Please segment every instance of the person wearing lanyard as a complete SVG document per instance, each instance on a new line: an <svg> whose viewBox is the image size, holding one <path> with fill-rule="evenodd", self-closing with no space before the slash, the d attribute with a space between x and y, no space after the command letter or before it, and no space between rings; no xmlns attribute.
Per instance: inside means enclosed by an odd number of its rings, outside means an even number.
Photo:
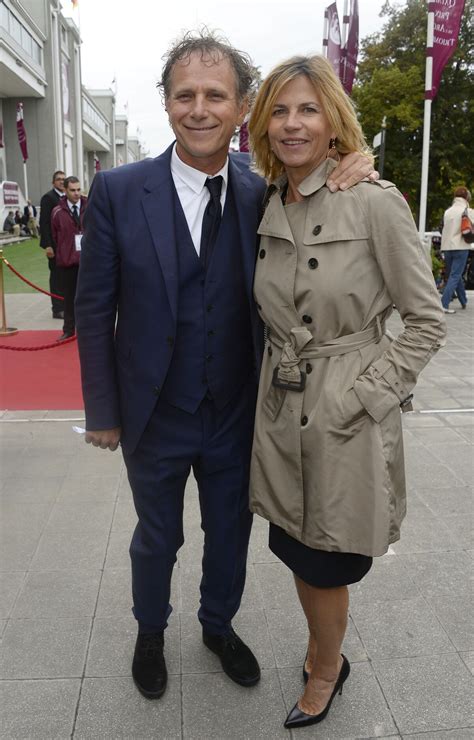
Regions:
<svg viewBox="0 0 474 740"><path fill-rule="evenodd" d="M81 248L82 234L82 222L87 202L87 197L81 195L81 187L78 177L71 176L65 179L65 191L66 195L52 212L52 233L56 246L56 264L60 284L64 297L64 316L63 333L58 341L62 341L71 337L75 334L75 317L74 306Z"/></svg>

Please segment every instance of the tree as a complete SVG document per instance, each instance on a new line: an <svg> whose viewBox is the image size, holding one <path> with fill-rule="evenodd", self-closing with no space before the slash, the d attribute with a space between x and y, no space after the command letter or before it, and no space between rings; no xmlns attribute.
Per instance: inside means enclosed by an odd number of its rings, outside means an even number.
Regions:
<svg viewBox="0 0 474 740"><path fill-rule="evenodd" d="M418 214L421 182L426 37L427 29L427 3L423 0L408 0L402 5L386 0L380 15L388 18L381 32L367 37L361 42L361 57L356 84L352 93L367 140L371 142L374 135L379 131L383 117L387 116L387 130L384 177L394 181L406 196L415 218ZM472 152L474 135L474 0L466 0L457 49L445 68L438 93L432 104L431 135L427 214L427 227L438 225L443 211L450 205L454 188L462 184L472 188L474 184L474 160Z"/></svg>

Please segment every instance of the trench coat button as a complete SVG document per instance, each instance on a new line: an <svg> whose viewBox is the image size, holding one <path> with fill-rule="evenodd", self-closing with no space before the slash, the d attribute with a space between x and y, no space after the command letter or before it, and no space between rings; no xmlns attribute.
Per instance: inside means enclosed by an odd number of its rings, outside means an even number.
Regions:
<svg viewBox="0 0 474 740"><path fill-rule="evenodd" d="M322 229L322 226L320 225L316 225L313 229L313 235L317 236L318 235L319 235Z"/></svg>
<svg viewBox="0 0 474 740"><path fill-rule="evenodd" d="M302 319L304 323L308 324L312 323L312 317L306 314L302 316Z"/></svg>
<svg viewBox="0 0 474 740"><path fill-rule="evenodd" d="M305 369L307 374L309 374L311 373L313 368L311 364L309 363L307 363Z"/></svg>
<svg viewBox="0 0 474 740"><path fill-rule="evenodd" d="M160 393L160 388L159 386L155 386L154 385L153 390L154 395L158 396Z"/></svg>
<svg viewBox="0 0 474 740"><path fill-rule="evenodd" d="M207 332L207 336L209 337L214 336L214 330L210 330Z"/></svg>
<svg viewBox="0 0 474 740"><path fill-rule="evenodd" d="M268 355L271 356L272 356L273 352L272 347L270 346L268 346Z"/></svg>
<svg viewBox="0 0 474 740"><path fill-rule="evenodd" d="M211 354L207 355L206 354L205 358L207 362L211 361L213 359L213 355Z"/></svg>
<svg viewBox="0 0 474 740"><path fill-rule="evenodd" d="M301 422L301 426L306 426L308 422L308 418L306 415L302 417Z"/></svg>
<svg viewBox="0 0 474 740"><path fill-rule="evenodd" d="M265 257L266 253L265 249L261 249L259 253L259 258L262 259Z"/></svg>
<svg viewBox="0 0 474 740"><path fill-rule="evenodd" d="M168 345L171 347L174 345L174 338L172 336L168 336L166 340Z"/></svg>
<svg viewBox="0 0 474 740"><path fill-rule="evenodd" d="M208 304L206 308L207 312L211 312L213 309L214 308L212 304Z"/></svg>
<svg viewBox="0 0 474 740"><path fill-rule="evenodd" d="M310 258L308 262L308 265L310 269L315 269L317 268L319 263L317 259L315 258Z"/></svg>

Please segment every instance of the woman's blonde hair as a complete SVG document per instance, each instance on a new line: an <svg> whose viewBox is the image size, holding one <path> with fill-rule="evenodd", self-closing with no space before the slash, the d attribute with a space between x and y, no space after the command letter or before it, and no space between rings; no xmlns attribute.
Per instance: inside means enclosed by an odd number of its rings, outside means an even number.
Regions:
<svg viewBox="0 0 474 740"><path fill-rule="evenodd" d="M370 153L352 103L346 94L330 63L320 55L311 56L295 56L279 64L270 72L261 85L253 105L249 121L249 131L250 145L256 168L262 175L272 181L284 173L284 166L271 149L268 136L268 127L275 103L283 87L290 81L304 74L313 85L332 129L336 134L336 148L339 153L360 152L371 158Z"/></svg>

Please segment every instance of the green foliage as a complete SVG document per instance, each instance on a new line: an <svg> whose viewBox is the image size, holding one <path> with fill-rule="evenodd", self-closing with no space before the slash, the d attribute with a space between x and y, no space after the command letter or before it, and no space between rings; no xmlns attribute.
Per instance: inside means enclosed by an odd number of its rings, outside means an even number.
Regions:
<svg viewBox="0 0 474 740"><path fill-rule="evenodd" d="M439 253L436 252L434 248L431 248L431 257L432 271L436 284L440 281L444 265L443 261L439 257Z"/></svg>
<svg viewBox="0 0 474 740"><path fill-rule="evenodd" d="M38 239L29 239L29 240L12 244L2 247L3 251L3 255L19 273L29 280L45 290L49 290L49 271L47 261L44 250L38 246ZM3 267L4 285L6 293L23 293L38 292L22 281L4 264ZM45 301L51 300L45 296Z"/></svg>
<svg viewBox="0 0 474 740"><path fill-rule="evenodd" d="M418 213L421 183L426 35L427 29L427 3L423 0L407 0L403 5L386 0L381 13L387 20L381 32L367 37L361 43L361 59L353 95L368 143L380 129L384 115L387 119L384 177L394 181L407 198L415 218ZM472 153L474 132L474 0L466 0L457 49L444 70L438 94L432 104L430 157L427 214L427 228L438 223L444 210L450 205L454 188L462 184L472 188L474 180L474 160Z"/></svg>

